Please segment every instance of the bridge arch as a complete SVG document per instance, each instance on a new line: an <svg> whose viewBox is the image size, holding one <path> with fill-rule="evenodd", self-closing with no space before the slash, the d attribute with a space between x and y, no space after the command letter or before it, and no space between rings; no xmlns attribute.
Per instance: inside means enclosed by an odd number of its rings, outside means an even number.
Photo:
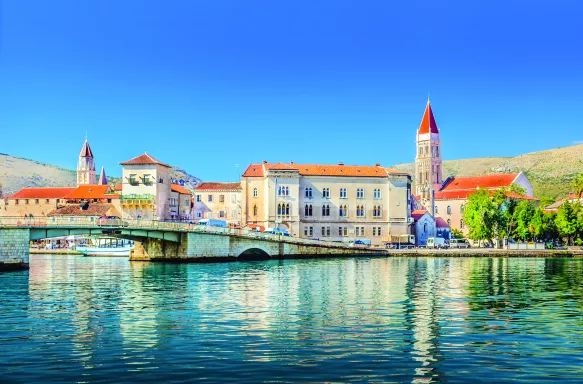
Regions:
<svg viewBox="0 0 583 384"><path fill-rule="evenodd" d="M258 247L251 247L242 252L237 258L237 260L267 260L271 259L271 257L267 251Z"/></svg>

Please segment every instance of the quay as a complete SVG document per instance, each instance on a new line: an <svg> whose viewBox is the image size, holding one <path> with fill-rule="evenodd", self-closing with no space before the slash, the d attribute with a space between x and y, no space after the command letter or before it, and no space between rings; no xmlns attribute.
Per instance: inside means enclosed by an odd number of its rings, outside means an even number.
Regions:
<svg viewBox="0 0 583 384"><path fill-rule="evenodd" d="M561 258L583 258L583 250L572 249L562 250L545 249L545 250L536 249L528 250L516 250L488 248L451 249L438 249L415 248L411 249L394 249L388 250L388 255L394 257L488 257L511 257L515 258L519 257L528 258L538 257L543 258L557 257Z"/></svg>

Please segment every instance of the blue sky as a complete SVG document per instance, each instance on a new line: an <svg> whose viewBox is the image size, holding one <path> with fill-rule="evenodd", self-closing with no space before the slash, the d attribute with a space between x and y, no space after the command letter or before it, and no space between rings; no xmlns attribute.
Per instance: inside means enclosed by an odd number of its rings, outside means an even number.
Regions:
<svg viewBox="0 0 583 384"><path fill-rule="evenodd" d="M428 92L442 137L442 154L445 159L513 155L583 142L583 7L581 1L387 1L247 0L135 1L127 0L59 1L0 0L0 152L73 168L87 130L98 168L104 164L109 175L121 174L119 163L146 151L162 161L182 167L204 180L235 180L250 162L270 161L391 165L415 159L415 133L421 120Z"/></svg>

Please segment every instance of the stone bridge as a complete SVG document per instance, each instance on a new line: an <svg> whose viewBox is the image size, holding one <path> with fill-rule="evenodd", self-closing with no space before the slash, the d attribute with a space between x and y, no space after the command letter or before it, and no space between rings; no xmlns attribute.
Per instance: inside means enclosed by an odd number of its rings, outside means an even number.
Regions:
<svg viewBox="0 0 583 384"><path fill-rule="evenodd" d="M2 217L0 221L0 269L19 268L28 266L29 252L29 241L71 235L105 235L134 240L135 248L130 256L130 260L151 261L177 261L181 262L198 261L225 261L251 259L255 260L290 257L314 257L348 255L376 255L387 254L383 249L373 249L361 246L352 246L346 243L331 242L270 235L240 229L204 227L182 223L147 221L124 221L112 226L101 226L86 218L41 218L27 219Z"/></svg>

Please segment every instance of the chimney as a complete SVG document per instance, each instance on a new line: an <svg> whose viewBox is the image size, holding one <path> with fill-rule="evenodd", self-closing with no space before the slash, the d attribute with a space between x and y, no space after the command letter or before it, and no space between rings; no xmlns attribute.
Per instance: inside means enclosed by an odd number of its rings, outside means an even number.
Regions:
<svg viewBox="0 0 583 384"><path fill-rule="evenodd" d="M267 160L263 160L262 162L263 164L267 164Z"/></svg>
<svg viewBox="0 0 583 384"><path fill-rule="evenodd" d="M290 165L293 165L295 163L292 161L290 161Z"/></svg>
<svg viewBox="0 0 583 384"><path fill-rule="evenodd" d="M339 162L338 164L339 166L343 166L345 164L343 162Z"/></svg>
<svg viewBox="0 0 583 384"><path fill-rule="evenodd" d="M380 163L376 163L375 166L380 167Z"/></svg>

